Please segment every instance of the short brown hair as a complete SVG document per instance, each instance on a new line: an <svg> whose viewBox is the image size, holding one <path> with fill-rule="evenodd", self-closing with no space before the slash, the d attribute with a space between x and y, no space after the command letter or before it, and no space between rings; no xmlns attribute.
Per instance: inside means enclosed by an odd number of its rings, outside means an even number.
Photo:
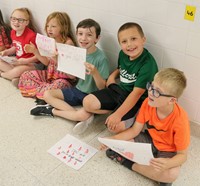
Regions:
<svg viewBox="0 0 200 186"><path fill-rule="evenodd" d="M118 36L120 32L130 28L136 28L141 36L142 37L144 37L144 33L141 26L139 24L132 22L128 22L124 24L119 28L118 32Z"/></svg>

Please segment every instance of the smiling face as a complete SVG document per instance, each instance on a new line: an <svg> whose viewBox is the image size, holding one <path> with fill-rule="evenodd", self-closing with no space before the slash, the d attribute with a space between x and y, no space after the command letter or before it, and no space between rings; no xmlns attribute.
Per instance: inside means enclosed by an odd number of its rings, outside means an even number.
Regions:
<svg viewBox="0 0 200 186"><path fill-rule="evenodd" d="M54 38L58 43L61 37L61 34L60 33L61 29L60 24L59 26L57 19L55 18L51 18L53 19L50 19L48 23L46 25L46 32L49 37Z"/></svg>
<svg viewBox="0 0 200 186"><path fill-rule="evenodd" d="M132 27L127 29L126 29L119 32L118 37L119 43L123 52L127 55L129 56L130 60L133 60L140 56L143 51L144 44L146 40L146 38L139 33L136 27Z"/></svg>
<svg viewBox="0 0 200 186"><path fill-rule="evenodd" d="M27 17L26 16L24 12L17 10L13 12L10 19L12 29L16 31L16 33L18 36L22 34L24 31L26 27L27 25L28 27L29 22L29 18Z"/></svg>
<svg viewBox="0 0 200 186"><path fill-rule="evenodd" d="M96 49L96 46L95 46L99 39L98 37L97 39L95 27L85 28L79 27L76 34L77 36L77 40L80 47L83 48L87 49L87 54L93 53Z"/></svg>

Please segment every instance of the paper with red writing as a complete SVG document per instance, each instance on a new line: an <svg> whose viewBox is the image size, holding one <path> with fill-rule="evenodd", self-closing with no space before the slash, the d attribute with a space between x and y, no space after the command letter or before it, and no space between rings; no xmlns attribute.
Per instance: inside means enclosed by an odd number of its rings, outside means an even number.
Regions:
<svg viewBox="0 0 200 186"><path fill-rule="evenodd" d="M103 144L104 144L110 148L124 157L130 160L139 164L145 165L149 165L149 161L153 158L153 156L151 148L151 144L143 143L139 143L128 141L117 140L105 138L98 138L99 141Z"/></svg>
<svg viewBox="0 0 200 186"><path fill-rule="evenodd" d="M63 162L67 165L75 169L76 170L78 170L92 157L98 150L92 147L76 138L68 134L65 137L58 142L52 147L48 150L48 154L49 153Z"/></svg>
<svg viewBox="0 0 200 186"><path fill-rule="evenodd" d="M42 35L38 33L37 32L36 39L36 44L39 52L41 56L44 56L51 57L56 55L56 44L55 39L48 37L44 35Z"/></svg>

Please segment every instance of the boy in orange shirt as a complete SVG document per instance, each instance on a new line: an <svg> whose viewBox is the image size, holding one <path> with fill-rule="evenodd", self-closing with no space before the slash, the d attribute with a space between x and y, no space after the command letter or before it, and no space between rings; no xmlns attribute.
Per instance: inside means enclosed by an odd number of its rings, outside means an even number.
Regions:
<svg viewBox="0 0 200 186"><path fill-rule="evenodd" d="M181 95L186 86L186 79L183 72L172 68L168 68L160 71L156 74L152 83L147 83L148 97L144 100L133 127L123 132L111 137L112 139L125 140L131 140L134 138L134 142L148 143L152 143L152 151L155 158L151 160L149 166L137 164L123 157L111 149L106 150L106 155L111 159L116 161L128 168L137 172L151 179L160 182L161 186L171 185L174 180L178 177L180 166L187 160L187 151L190 141L190 130L188 117L186 112L177 104L177 100ZM141 132L144 126L145 123L148 129L143 132ZM102 144L101 149L106 148Z"/></svg>

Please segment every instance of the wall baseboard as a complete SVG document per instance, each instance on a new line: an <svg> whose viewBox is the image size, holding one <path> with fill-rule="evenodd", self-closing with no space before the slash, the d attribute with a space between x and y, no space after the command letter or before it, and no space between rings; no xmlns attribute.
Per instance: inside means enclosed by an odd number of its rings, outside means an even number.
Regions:
<svg viewBox="0 0 200 186"><path fill-rule="evenodd" d="M196 123L192 122L190 122L191 132L191 134L192 136L200 138L200 125Z"/></svg>

